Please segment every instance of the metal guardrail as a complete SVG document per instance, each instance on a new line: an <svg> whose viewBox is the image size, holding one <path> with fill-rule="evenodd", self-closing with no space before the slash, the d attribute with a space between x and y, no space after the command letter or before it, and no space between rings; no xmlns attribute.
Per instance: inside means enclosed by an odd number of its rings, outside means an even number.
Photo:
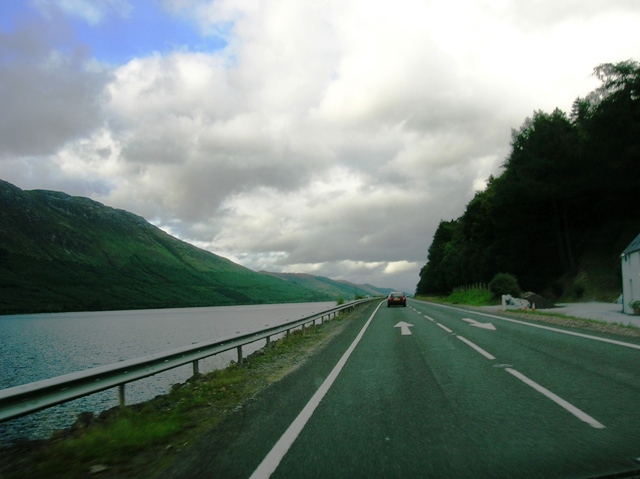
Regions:
<svg viewBox="0 0 640 479"><path fill-rule="evenodd" d="M40 410L115 387L119 387L119 402L122 407L125 403L125 384L175 368L192 363L195 376L199 371L198 361L205 358L236 348L238 353L238 363L243 360L242 350L243 346L266 338L269 347L271 337L282 333L286 333L299 327L304 328L308 323L330 319L343 311L350 310L359 305L380 298L369 298L347 303L308 317L258 331L199 343L139 358L119 362L69 374L0 390L0 422L33 413Z"/></svg>

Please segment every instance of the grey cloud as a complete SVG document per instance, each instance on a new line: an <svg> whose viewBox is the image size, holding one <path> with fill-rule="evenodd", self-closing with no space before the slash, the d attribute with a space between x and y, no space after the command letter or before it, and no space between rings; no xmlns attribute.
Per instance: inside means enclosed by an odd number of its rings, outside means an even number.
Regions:
<svg viewBox="0 0 640 479"><path fill-rule="evenodd" d="M536 108L568 107L575 97L589 92L585 82L600 55L590 53L593 43L577 52L575 44L589 42L593 35L578 20L570 36L562 28L578 18L601 21L627 7L631 13L636 5L623 0L608 2L604 17L596 7L600 2L469 2L469 11L457 12L450 2L401 2L391 11L377 3L262 1L256 10L242 2L168 2L186 15L185 5L202 14L203 30L215 29L215 20L232 18L228 47L211 55L177 52L136 59L109 73L86 71L87 54L72 39L53 39L41 35L63 35L62 31L37 32L25 27L10 34L1 34L1 85L8 85L13 98L0 91L14 121L0 120L0 154L16 156L7 162L20 187L56 187L73 194L83 194L142 215L185 239L258 269L295 270L412 290L439 221L459 217L483 179L498 172L508 152L510 128L515 128ZM626 43L605 34L597 43L612 51L626 51ZM49 43L68 46L53 64ZM104 125L104 136L89 134L97 125Z"/></svg>
<svg viewBox="0 0 640 479"><path fill-rule="evenodd" d="M19 25L16 30L8 33L0 32L0 102L2 109L0 120L0 155L33 155L53 153L69 140L83 136L102 123L101 106L103 88L109 79L109 73L102 71L89 71L86 65L91 56L84 46L75 43L65 35L64 25L36 21ZM61 45L60 50L49 46Z"/></svg>

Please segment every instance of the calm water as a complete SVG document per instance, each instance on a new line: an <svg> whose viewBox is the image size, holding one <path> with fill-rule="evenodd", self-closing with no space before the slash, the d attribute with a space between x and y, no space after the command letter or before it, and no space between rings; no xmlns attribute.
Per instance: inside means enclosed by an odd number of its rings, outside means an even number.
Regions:
<svg viewBox="0 0 640 479"><path fill-rule="evenodd" d="M0 389L165 351L183 346L236 334L250 332L308 316L334 307L334 302L306 303L152 310L0 316ZM91 411L98 413L118 404L117 389L112 389L30 415L0 424L0 442L5 444L18 438L46 438L56 429L70 426L80 412ZM172 384L183 382L193 374L191 364L126 385L126 404L141 402L167 392ZM200 372L205 373L225 366L237 357L235 351L225 353L200 361ZM242 349L245 356L265 345L262 340Z"/></svg>

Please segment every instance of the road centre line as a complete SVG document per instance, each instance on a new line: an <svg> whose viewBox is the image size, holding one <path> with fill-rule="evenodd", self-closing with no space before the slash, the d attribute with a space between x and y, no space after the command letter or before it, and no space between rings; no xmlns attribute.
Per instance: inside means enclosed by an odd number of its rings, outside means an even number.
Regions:
<svg viewBox="0 0 640 479"><path fill-rule="evenodd" d="M465 343L488 359L491 360L495 360L496 358L492 355L474 343L463 337L458 335L457 338Z"/></svg>
<svg viewBox="0 0 640 479"><path fill-rule="evenodd" d="M471 313L483 316L500 320L519 324L536 328L543 329L564 334L575 336L587 339L604 342L634 349L640 349L640 344L629 343L621 341L575 332L537 324L510 318L503 317L481 312L469 310L461 308L448 306L436 303L427 303L431 305L434 305L467 313Z"/></svg>
<svg viewBox="0 0 640 479"><path fill-rule="evenodd" d="M435 320L434 319L430 317L425 314L424 317L433 322L435 322Z"/></svg>
<svg viewBox="0 0 640 479"><path fill-rule="evenodd" d="M523 382L553 401L582 421L597 429L602 429L606 427L601 423L578 408L541 385L530 379L518 371L512 368L505 368L505 370ZM476 344L461 336L456 335L457 338L490 360L495 360L496 358ZM450 332L453 332L437 322L437 325Z"/></svg>
<svg viewBox="0 0 640 479"><path fill-rule="evenodd" d="M524 375L516 370L509 368L505 368L505 370L528 385L544 395L584 422L597 429L603 429L605 426L590 416L568 402Z"/></svg>
<svg viewBox="0 0 640 479"><path fill-rule="evenodd" d="M453 333L453 331L447 327L440 323L435 323L444 330L449 333Z"/></svg>
<svg viewBox="0 0 640 479"><path fill-rule="evenodd" d="M365 332L383 303L382 301L372 314L357 336L319 388L296 418L277 442L250 477L250 479L264 479L268 478L273 474L283 458L306 424L321 401L326 394L345 365L350 356L362 338Z"/></svg>

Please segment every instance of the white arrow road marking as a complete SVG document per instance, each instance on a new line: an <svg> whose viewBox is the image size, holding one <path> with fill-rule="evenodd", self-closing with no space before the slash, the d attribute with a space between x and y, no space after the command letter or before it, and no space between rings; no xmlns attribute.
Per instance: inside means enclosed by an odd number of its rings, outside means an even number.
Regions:
<svg viewBox="0 0 640 479"><path fill-rule="evenodd" d="M397 327L401 328L401 334L404 335L410 335L412 334L409 328L414 326L413 324L407 323L403 321L402 321L398 323L393 327Z"/></svg>
<svg viewBox="0 0 640 479"><path fill-rule="evenodd" d="M491 323L481 323L470 318L460 318L464 321L468 323L472 326L477 327L483 329L492 330L496 330L496 327Z"/></svg>

